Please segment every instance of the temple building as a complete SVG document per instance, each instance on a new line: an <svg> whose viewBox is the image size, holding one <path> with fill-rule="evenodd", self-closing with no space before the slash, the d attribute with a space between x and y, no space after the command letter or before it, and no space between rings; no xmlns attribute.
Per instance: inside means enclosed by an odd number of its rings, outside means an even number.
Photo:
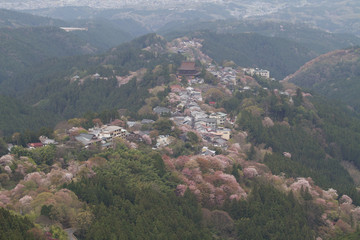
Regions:
<svg viewBox="0 0 360 240"><path fill-rule="evenodd" d="M182 63L178 70L179 75L184 76L195 76L199 75L199 70L198 72L195 66L195 62L182 62Z"/></svg>

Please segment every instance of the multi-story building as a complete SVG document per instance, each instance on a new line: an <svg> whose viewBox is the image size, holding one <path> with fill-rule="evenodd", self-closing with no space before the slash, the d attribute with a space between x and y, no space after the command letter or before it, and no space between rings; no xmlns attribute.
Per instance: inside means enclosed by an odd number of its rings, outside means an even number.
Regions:
<svg viewBox="0 0 360 240"><path fill-rule="evenodd" d="M221 112L218 112L210 114L209 118L214 119L216 119L217 123L218 126L222 126L224 125L226 120L227 114Z"/></svg>

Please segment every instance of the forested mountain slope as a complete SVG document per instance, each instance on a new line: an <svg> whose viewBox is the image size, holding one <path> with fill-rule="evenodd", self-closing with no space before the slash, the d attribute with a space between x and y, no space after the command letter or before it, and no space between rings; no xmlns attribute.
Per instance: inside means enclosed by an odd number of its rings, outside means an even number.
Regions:
<svg viewBox="0 0 360 240"><path fill-rule="evenodd" d="M139 38L112 50L103 55L91 57L78 57L48 61L32 69L16 75L2 84L2 93L18 97L49 111L62 114L68 118L77 114L83 113L89 110L99 111L109 107L119 107L126 106L129 101L137 105L136 109L141 107L140 99L128 93L134 91L135 82L131 81L118 88L119 77L123 77L135 71L138 78L137 84L140 91L145 92L145 86L154 86L153 81L164 82L154 75L173 73L183 57L179 54L166 55L166 41L156 38L154 34ZM198 38L204 39L202 51L220 63L224 60L232 60L240 66L251 67L258 67L268 69L273 77L283 77L314 56L312 52L300 45L283 39L275 39L255 34L217 34L209 32L194 34ZM152 68L159 64L163 66L161 72L151 74L137 71L143 68ZM70 81L75 76L80 77L81 83ZM125 91L129 97L133 97L138 101L131 101L124 95ZM100 79L91 77L97 73L101 75ZM168 63L173 63L174 67L169 68ZM123 99L118 102L114 99ZM145 47L151 49L145 51ZM139 80L144 78L144 82Z"/></svg>
<svg viewBox="0 0 360 240"><path fill-rule="evenodd" d="M55 114L59 114L67 118L81 115L88 111L100 111L105 109L120 108L131 105L133 110L139 109L148 95L147 89L170 80L169 74L174 72L184 58L178 54L167 54L165 50L166 42L156 35L152 34L137 39L113 49L105 54L97 56L76 57L65 59L53 59L17 75L2 83L0 92L25 100L31 104ZM155 72L151 70L158 65L163 66ZM128 76L128 80L120 80ZM96 72L99 76L95 77Z"/></svg>
<svg viewBox="0 0 360 240"><path fill-rule="evenodd" d="M60 58L70 56L100 53L106 51L110 48L116 46L133 38L131 34L124 31L120 27L108 20L101 19L97 19L67 22L53 19L34 16L28 14L5 10L0 10L0 82L10 76L23 71L50 58ZM66 32L59 27L77 27L85 29L87 31L82 31Z"/></svg>
<svg viewBox="0 0 360 240"><path fill-rule="evenodd" d="M49 126L54 127L55 123L59 118L54 114L34 108L13 98L8 97L0 95L0 116L1 114L0 123L0 129L2 134L6 135L10 135L16 132L23 132L29 129L35 130L39 129L44 126Z"/></svg>
<svg viewBox="0 0 360 240"><path fill-rule="evenodd" d="M269 70L272 77L273 77L279 80L295 71L307 61L318 55L315 52L301 44L296 43L292 41L280 38L270 37L263 36L255 33L223 34L219 34L208 31L205 32L195 33L194 36L204 40L202 51L206 54L213 58L216 62L221 63L225 60L233 60L237 65L245 67L256 67Z"/></svg>
<svg viewBox="0 0 360 240"><path fill-rule="evenodd" d="M285 81L292 82L300 86L317 92L329 98L342 101L352 107L358 112L360 108L360 99L358 94L360 87L360 49L355 47L350 49L339 50L322 55L315 59L307 63L296 72L285 79Z"/></svg>
<svg viewBox="0 0 360 240"><path fill-rule="evenodd" d="M56 27L27 27L29 28L6 29L4 28L0 29L0 61L1 65L0 73L4 78L11 75L18 73L35 64L39 64L44 60L50 58L94 53L97 49L89 44L85 41Z"/></svg>
<svg viewBox="0 0 360 240"><path fill-rule="evenodd" d="M311 27L304 24L265 20L238 20L232 19L230 20L204 21L182 21L184 22L176 21L172 22L166 25L162 28L158 30L159 33L170 38L174 36L180 36L190 32L207 30L218 33L236 34L241 33L256 33L264 36L282 38L296 42L305 46L318 54L326 53L330 51L360 44L360 38L350 34L331 33L318 28Z"/></svg>
<svg viewBox="0 0 360 240"><path fill-rule="evenodd" d="M125 42L127 42L138 36L137 34L131 33L131 29L127 28L127 23L118 22L111 21L104 18L97 18L93 19L89 19L79 20L73 21L68 23L68 26L73 26L83 28L87 28L87 31L76 31L71 33L91 45L97 48L97 52L104 52ZM134 27L135 28L139 26L130 26L130 28Z"/></svg>

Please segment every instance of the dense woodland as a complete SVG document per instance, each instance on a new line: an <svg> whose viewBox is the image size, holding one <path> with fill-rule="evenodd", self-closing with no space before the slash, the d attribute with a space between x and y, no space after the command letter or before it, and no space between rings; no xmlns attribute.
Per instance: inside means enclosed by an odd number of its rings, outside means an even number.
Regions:
<svg viewBox="0 0 360 240"><path fill-rule="evenodd" d="M8 135L15 131L23 131L27 129L36 130L43 126L53 127L56 120L67 119L81 116L88 111L100 112L110 109L126 108L132 106L128 109L135 112L144 105L144 100L149 96L148 89L163 84L169 83L171 74L175 72L183 58L180 54L166 55L157 55L141 49L156 43L160 49L166 44L153 34L138 39L114 49L108 54L98 57L75 57L65 60L53 59L36 68L26 71L2 83L1 93L22 99L26 104L19 101L15 101L5 96L1 98L5 104L1 110L7 117L0 120L4 134ZM116 79L116 75L125 76L131 71L135 71L142 68L146 69L141 80L135 77L120 88ZM78 82L71 82L68 76L77 74L84 78L89 78L82 85ZM98 73L103 77L109 80L97 79L91 79L91 75ZM158 64L162 64L156 72L151 70ZM36 107L28 107L29 103ZM106 60L106 64L99 64Z"/></svg>
<svg viewBox="0 0 360 240"><path fill-rule="evenodd" d="M0 208L0 238L5 240L20 239L35 239L33 240L38 239L36 235L32 232L30 230L34 228L34 224L27 218L25 216L25 218L15 215L11 214L10 212L3 208Z"/></svg>
<svg viewBox="0 0 360 240"><path fill-rule="evenodd" d="M340 101L348 105L358 112L360 108L359 101L358 90L360 89L359 80L359 76L360 72L359 68L360 60L359 62L360 53L359 55L360 47L353 47L342 50L335 51L321 56L308 64L307 66L299 70L289 81L290 81L306 89L310 89L327 97L334 100Z"/></svg>
<svg viewBox="0 0 360 240"><path fill-rule="evenodd" d="M260 68L267 69L271 72L271 76L279 80L294 72L302 65L316 56L317 55L304 45L282 38L268 37L255 33L231 33L221 34L208 31L199 32L201 33L196 32L191 35L197 38L204 39L202 51L206 54L213 58L216 62L221 63L226 60L231 60L240 66L256 67Z"/></svg>
<svg viewBox="0 0 360 240"><path fill-rule="evenodd" d="M314 179L316 183L323 187L334 187L352 197L355 202L360 201L360 196L356 190L352 179L344 168L340 164L342 160L349 161L358 166L359 133L358 122L357 118L352 113L334 105L329 105L324 99L317 97L311 99L314 104L315 108L311 109L306 109L303 105L304 103L299 91L298 99L294 96L294 105L292 106L287 102L286 98L278 98L273 95L263 97L259 94L253 106L249 106L241 111L238 116L238 123L241 128L249 132L249 141L258 144L266 144L265 148L270 146L275 154L265 155L265 162L275 174L279 174L283 172L292 177L303 176L310 176ZM262 118L251 113L256 112L267 111L267 115L280 122L285 120L290 124L284 124L278 123L271 127L265 127L262 123ZM231 110L231 106L238 106L249 101L244 94L238 93L234 99L224 102L224 106ZM284 152L291 152L293 158L289 159L281 155ZM239 105L233 103L229 107L229 102L238 100Z"/></svg>
<svg viewBox="0 0 360 240"><path fill-rule="evenodd" d="M97 176L91 179L84 179L80 182L72 183L67 187L75 192L81 199L94 206L93 211L95 221L86 229L82 229L81 233L85 239L104 239L104 236L115 236L125 239L152 238L159 239L180 239L212 239L210 232L216 230L220 236L232 236L242 239L286 239L302 237L301 239L310 239L313 235L314 219L307 218L306 211L310 211L299 204L291 193L287 196L274 188L263 183L256 183L251 195L247 201L234 201L225 203L223 210L229 213L233 220L221 221L223 214L219 214L218 218L202 219L200 206L195 197L190 191L185 192L184 197L177 197L171 189L177 184L176 180L166 172L163 162L159 154L155 153L150 154L132 150L119 146L117 150L99 154L98 157L103 157L108 161L108 165L97 170ZM292 228L288 227L290 222Z"/></svg>
<svg viewBox="0 0 360 240"><path fill-rule="evenodd" d="M247 201L235 201L225 204L224 208L235 221L235 228L236 236L240 239L312 239L314 235L314 226L316 226L318 219L308 217L309 213L306 212L317 210L318 212L313 215L319 214L320 210L307 205L301 206L295 199L292 192L286 195L280 192L271 186L264 183L256 183L250 197Z"/></svg>
<svg viewBox="0 0 360 240"><path fill-rule="evenodd" d="M0 95L0 105L1 103L0 114L1 115L0 124L1 134L5 136L10 136L16 132L21 132L23 133L27 130L37 131L44 126L53 127L55 126L55 122L59 119L56 115L40 109L34 108L20 101L10 97Z"/></svg>
<svg viewBox="0 0 360 240"><path fill-rule="evenodd" d="M94 53L96 51L95 47L87 46L85 41L73 35L69 35L64 31L57 27L31 27L33 28L1 29L0 34L0 39L2 43L0 47L0 62L1 66L0 70L1 76L0 82L7 77L23 71L28 68L40 63L46 59L52 58Z"/></svg>
<svg viewBox="0 0 360 240"><path fill-rule="evenodd" d="M156 153L148 153L131 150L119 146L117 150L104 153L97 156L107 159L107 166L97 170L96 177L67 185L69 189L74 191L81 199L94 206L93 211L95 221L87 228L80 230L84 239L101 239L114 237L120 239L211 239L209 232L201 227L201 209L195 197L189 192L182 198L177 197L171 188L176 184L172 179L171 175L167 174L161 156Z"/></svg>
<svg viewBox="0 0 360 240"><path fill-rule="evenodd" d="M58 20L46 18L34 17L30 15L23 14L16 17L10 15L14 13L5 10L1 10L0 29L0 38L1 42L0 51L0 82L4 80L28 69L31 69L39 65L43 65L45 61L51 58L63 58L69 56L74 56L90 54L99 54L105 52L112 47L120 45L120 44L131 40L134 36L111 22L103 19L99 19L85 20L73 23L70 25L87 28L87 31L71 32L66 32L59 27L67 27L70 23Z"/></svg>
<svg viewBox="0 0 360 240"><path fill-rule="evenodd" d="M223 34L227 34L256 33L263 36L285 39L298 43L318 54L326 53L333 50L340 49L359 44L360 43L358 38L349 34L337 34L323 31L320 29L315 29L305 24L273 21L249 20L238 20L233 19L229 20L205 21L194 21L172 22L167 24L157 31L170 39L183 36L190 32L209 31Z"/></svg>

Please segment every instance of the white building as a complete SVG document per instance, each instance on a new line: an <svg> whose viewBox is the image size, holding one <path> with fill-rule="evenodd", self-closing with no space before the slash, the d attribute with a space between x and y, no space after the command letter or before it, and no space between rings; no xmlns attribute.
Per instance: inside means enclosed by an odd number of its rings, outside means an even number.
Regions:
<svg viewBox="0 0 360 240"><path fill-rule="evenodd" d="M264 78L270 78L270 72L267 70L260 69L256 69L254 73L254 74Z"/></svg>
<svg viewBox="0 0 360 240"><path fill-rule="evenodd" d="M105 125L101 127L100 128L96 127L89 129L89 133L92 134L94 134L97 138L101 139L105 138L106 139L111 139L119 137L122 138L126 138L127 134L128 136L128 131L118 126L111 126Z"/></svg>
<svg viewBox="0 0 360 240"><path fill-rule="evenodd" d="M270 71L262 69L257 68L253 69L255 68L245 68L243 69L245 73L251 76L257 75L258 76L265 78L270 78Z"/></svg>
<svg viewBox="0 0 360 240"><path fill-rule="evenodd" d="M157 140L157 142L156 147L158 148L168 146L171 142L171 140L169 136L159 135L161 136L158 136L156 140Z"/></svg>
<svg viewBox="0 0 360 240"><path fill-rule="evenodd" d="M222 126L224 125L226 120L227 114L221 112L218 112L210 114L209 118L216 119L217 123L218 126Z"/></svg>

